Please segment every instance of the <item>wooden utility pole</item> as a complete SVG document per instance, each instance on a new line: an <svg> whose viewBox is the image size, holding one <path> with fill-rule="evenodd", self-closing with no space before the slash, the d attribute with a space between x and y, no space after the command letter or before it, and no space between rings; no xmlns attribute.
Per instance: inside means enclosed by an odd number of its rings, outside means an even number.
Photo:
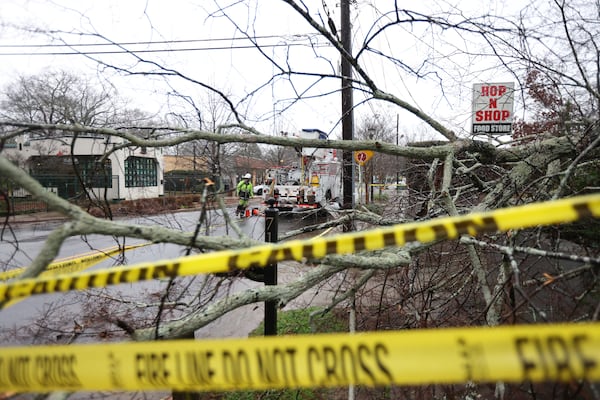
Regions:
<svg viewBox="0 0 600 400"><path fill-rule="evenodd" d="M342 140L353 140L353 102L352 79L352 67L350 63L346 58L342 56L341 61L342 85ZM352 151L343 150L343 209L350 209L354 207L354 179L353 156ZM352 54L350 16L350 0L341 0L341 38L342 46L348 54Z"/></svg>
<svg viewBox="0 0 600 400"><path fill-rule="evenodd" d="M341 60L342 86L342 136L343 140L353 140L353 102L352 79L352 66L349 61L342 55ZM353 151L343 150L343 209L354 209L354 160ZM350 16L350 0L341 0L341 38L342 46L348 54L352 54ZM355 400L355 388L351 384L348 389L348 400ZM344 224L344 231L353 231L352 223ZM355 324L351 321L351 330Z"/></svg>
<svg viewBox="0 0 600 400"><path fill-rule="evenodd" d="M265 241L271 243L276 243L278 240L278 226L279 210L275 206L275 198L269 198L267 202L269 206L265 211ZM277 306L278 302L274 300L265 301L264 322L264 336L272 336L277 335ZM264 281L265 285L277 285L277 263L267 265L264 269Z"/></svg>

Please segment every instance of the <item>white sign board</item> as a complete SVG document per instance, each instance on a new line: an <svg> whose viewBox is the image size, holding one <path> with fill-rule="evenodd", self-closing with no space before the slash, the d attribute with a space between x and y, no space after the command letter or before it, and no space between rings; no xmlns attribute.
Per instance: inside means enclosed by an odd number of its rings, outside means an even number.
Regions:
<svg viewBox="0 0 600 400"><path fill-rule="evenodd" d="M505 135L511 133L513 118L514 88L514 82L507 83L478 83L473 85L473 99L472 132L475 135Z"/></svg>

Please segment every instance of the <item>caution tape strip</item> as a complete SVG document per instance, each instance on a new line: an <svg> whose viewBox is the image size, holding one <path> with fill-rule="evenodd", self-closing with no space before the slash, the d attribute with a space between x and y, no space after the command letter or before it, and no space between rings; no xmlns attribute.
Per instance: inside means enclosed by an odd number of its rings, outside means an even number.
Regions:
<svg viewBox="0 0 600 400"><path fill-rule="evenodd" d="M121 247L122 246L114 246L106 249L93 251L85 255L78 255L61 259L51 263L46 268L46 270L39 276L55 275L76 272L92 266L102 261L107 258L125 251L149 245L151 242L138 244ZM16 277L22 273L26 267L20 267L8 271L0 272L0 281L6 281Z"/></svg>
<svg viewBox="0 0 600 400"><path fill-rule="evenodd" d="M572 381L600 381L600 323L588 324L515 326L491 328L464 328L357 333L263 337L246 339L160 341L47 346L7 347L0 352L0 389L22 392L125 390L189 390L200 391L261 390L275 388L324 387L354 385L374 386L440 384L473 382Z"/></svg>
<svg viewBox="0 0 600 400"><path fill-rule="evenodd" d="M80 255L66 258L59 260L48 265L46 270L41 273L36 279L47 277L53 277L62 274L74 273L85 270L101 262L107 258L124 251L130 250L149 245L151 242L144 243L122 247L118 246L114 246L110 248L91 252L84 256ZM16 277L24 271L26 267L22 267L0 273L0 281L5 281ZM2 304L2 308L6 308L12 306L22 300L24 297L16 298Z"/></svg>
<svg viewBox="0 0 600 400"><path fill-rule="evenodd" d="M456 238L464 234L475 236L482 233L527 228L538 226L572 222L585 218L600 217L600 193L564 199L460 216L440 218L359 232L352 232L330 237L320 237L307 240L296 240L274 244L270 243L249 248L205 253L149 263L144 263L98 271L92 271L53 277L41 277L37 279L25 279L0 285L0 302L42 293L62 292L153 279L212 273L220 273L270 265L281 261L290 260L302 261L308 259L316 260L331 254L347 254L365 250L374 251L390 246L401 246L409 242L417 241L425 243L437 240Z"/></svg>

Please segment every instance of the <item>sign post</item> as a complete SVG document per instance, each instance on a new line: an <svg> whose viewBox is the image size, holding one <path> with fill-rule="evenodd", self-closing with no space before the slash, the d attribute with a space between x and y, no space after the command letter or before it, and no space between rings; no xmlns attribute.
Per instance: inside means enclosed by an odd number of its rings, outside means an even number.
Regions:
<svg viewBox="0 0 600 400"><path fill-rule="evenodd" d="M512 130L514 94L514 82L506 83L478 83L473 85L472 133L475 135L485 135L489 137L503 135L510 135Z"/></svg>
<svg viewBox="0 0 600 400"><path fill-rule="evenodd" d="M359 197L362 201L362 178L361 169L370 159L373 155L373 151L369 150L362 150L353 152L355 161L359 166L358 170L359 174L359 189L358 191ZM365 203L368 203L368 190L366 190L365 197Z"/></svg>

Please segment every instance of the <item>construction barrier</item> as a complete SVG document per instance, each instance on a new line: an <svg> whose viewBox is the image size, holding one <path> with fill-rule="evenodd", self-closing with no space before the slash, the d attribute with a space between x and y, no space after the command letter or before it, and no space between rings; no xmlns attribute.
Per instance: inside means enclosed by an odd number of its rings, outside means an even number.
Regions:
<svg viewBox="0 0 600 400"><path fill-rule="evenodd" d="M516 326L491 328L464 328L383 332L286 336L242 339L159 341L3 348L0 354L0 390L24 392L124 390L133 391L174 390L183 391L226 391L250 389L257 390L274 388L329 387L352 385L379 386L487 382L596 381L600 380L600 323L589 324Z"/></svg>
<svg viewBox="0 0 600 400"><path fill-rule="evenodd" d="M102 270L81 272L76 274L42 277L21 280L0 284L0 302L42 293L62 292L153 279L212 273L219 273L264 266L287 260L317 260L332 254L347 254L365 250L378 250L390 246L399 246L415 241L426 243L438 240L456 238L462 235L473 235L571 222L585 218L600 217L600 193L564 199L459 216L440 218L359 232L346 233L330 237L319 237L306 240L296 240L274 244L270 243L249 248L205 253L149 263L142 263Z"/></svg>

